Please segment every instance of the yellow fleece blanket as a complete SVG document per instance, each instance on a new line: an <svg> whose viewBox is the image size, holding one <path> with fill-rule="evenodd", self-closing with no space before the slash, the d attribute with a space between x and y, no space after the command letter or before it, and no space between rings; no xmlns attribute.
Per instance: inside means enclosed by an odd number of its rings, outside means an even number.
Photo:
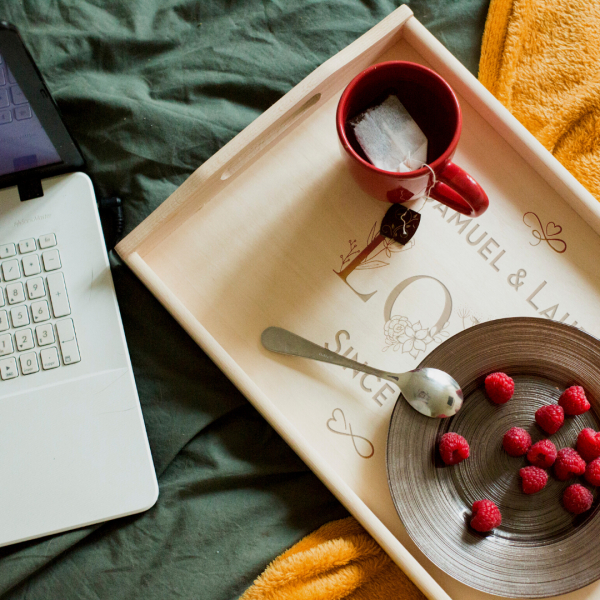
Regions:
<svg viewBox="0 0 600 600"><path fill-rule="evenodd" d="M482 46L479 79L596 198L600 197L600 0L491 0ZM239 600L376 600L393 598L397 600L422 600L424 596L353 518L327 524L305 538L274 561Z"/></svg>
<svg viewBox="0 0 600 600"><path fill-rule="evenodd" d="M412 600L426 600L423 595L354 518L349 518L328 523L302 540L271 563L265 571L239 600Z"/></svg>
<svg viewBox="0 0 600 600"><path fill-rule="evenodd" d="M492 0L489 8L481 53L479 79L513 114L596 198L600 200L600 5L597 0Z"/></svg>

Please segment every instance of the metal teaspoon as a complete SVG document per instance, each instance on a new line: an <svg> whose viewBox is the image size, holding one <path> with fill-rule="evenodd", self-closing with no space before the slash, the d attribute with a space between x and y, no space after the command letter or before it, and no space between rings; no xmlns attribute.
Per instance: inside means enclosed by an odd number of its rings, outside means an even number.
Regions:
<svg viewBox="0 0 600 600"><path fill-rule="evenodd" d="M452 417L461 407L463 402L463 394L461 388L451 376L443 371L430 367L416 369L405 373L393 373L380 370L347 358L320 346L284 329L277 327L269 327L263 331L261 338L263 346L272 352L308 358L364 372L395 383L410 406L423 415L434 418Z"/></svg>

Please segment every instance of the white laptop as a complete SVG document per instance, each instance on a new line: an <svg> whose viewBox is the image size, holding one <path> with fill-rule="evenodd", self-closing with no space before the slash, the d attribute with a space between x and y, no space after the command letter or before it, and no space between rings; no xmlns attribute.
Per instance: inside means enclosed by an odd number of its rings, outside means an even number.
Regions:
<svg viewBox="0 0 600 600"><path fill-rule="evenodd" d="M75 171L84 164L78 147L71 138L40 75L14 27L0 21L0 546L147 510L157 501L158 487L111 276L92 184L85 174Z"/></svg>

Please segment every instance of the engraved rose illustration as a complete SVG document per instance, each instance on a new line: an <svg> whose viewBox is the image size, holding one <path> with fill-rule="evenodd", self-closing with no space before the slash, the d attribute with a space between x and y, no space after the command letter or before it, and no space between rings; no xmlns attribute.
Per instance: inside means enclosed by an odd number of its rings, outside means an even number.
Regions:
<svg viewBox="0 0 600 600"><path fill-rule="evenodd" d="M447 329L449 322L445 323L440 332L436 333L428 328L424 328L419 321L412 323L404 316L394 316L387 321L384 327L386 347L381 350L385 351L392 347L394 351L402 350L402 353L409 353L413 358L417 358L418 354L426 350L428 344L435 342L440 342L443 338L448 337Z"/></svg>
<svg viewBox="0 0 600 600"><path fill-rule="evenodd" d="M432 341L428 328L423 328L420 321L411 324L406 316L394 316L385 324L386 346L384 351L391 347L396 351L402 349L402 353L410 353L413 358L416 358L420 352L425 350L428 342Z"/></svg>
<svg viewBox="0 0 600 600"><path fill-rule="evenodd" d="M410 324L407 317L401 316L393 316L385 325L384 330L386 338L385 342L386 344L384 351L393 346L394 352L400 349L406 339L405 333L406 329Z"/></svg>
<svg viewBox="0 0 600 600"><path fill-rule="evenodd" d="M395 352L407 353L414 359L418 358L419 354L426 352L429 345L439 343L449 336L448 330L452 311L452 299L446 286L439 280L433 277L425 275L415 275L400 282L391 292L384 307L385 325L384 324L385 346L381 351L387 351L390 347ZM444 303L441 312L437 318L433 315L426 318L426 322L430 319L433 323L430 327L428 323L424 326L420 318L413 321L410 317L400 314L394 314L394 310L399 308L399 297L406 288L423 280L427 282L436 284L442 292ZM422 293L426 295L431 293L431 288L424 289Z"/></svg>
<svg viewBox="0 0 600 600"><path fill-rule="evenodd" d="M409 352L413 358L416 358L419 352L425 350L427 342L425 340L428 336L430 330L422 328L421 323L419 322L408 326L405 330L405 334L408 339L405 340L402 346L402 352L404 353Z"/></svg>

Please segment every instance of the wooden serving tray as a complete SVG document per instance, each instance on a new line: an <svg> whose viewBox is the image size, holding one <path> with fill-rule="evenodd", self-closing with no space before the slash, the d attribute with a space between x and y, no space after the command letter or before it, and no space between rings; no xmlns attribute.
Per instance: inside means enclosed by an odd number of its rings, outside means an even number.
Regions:
<svg viewBox="0 0 600 600"><path fill-rule="evenodd" d="M600 210L595 199L539 144L415 18L404 5L355 42L327 61L205 163L157 210L117 246L118 253L180 323L429 598L464 600L492 598L458 582L434 566L412 543L395 511L388 488L385 461L387 432L397 390L371 376L297 358L270 354L260 344L260 333L270 325L281 326L350 357L390 371L412 370L442 340L480 321L509 316L535 316L566 322L600 335L600 282L595 257L600 255ZM455 161L477 179L490 196L490 209L474 222L430 200L413 206L423 214L415 240L404 247L374 241L387 206L361 193L342 165L335 128L335 110L340 94L353 77L372 63L396 59L426 64L441 74L457 92L463 110L464 126ZM600 583L568 595L573 600L600 599ZM359 265L354 259L370 244L373 249Z"/></svg>

